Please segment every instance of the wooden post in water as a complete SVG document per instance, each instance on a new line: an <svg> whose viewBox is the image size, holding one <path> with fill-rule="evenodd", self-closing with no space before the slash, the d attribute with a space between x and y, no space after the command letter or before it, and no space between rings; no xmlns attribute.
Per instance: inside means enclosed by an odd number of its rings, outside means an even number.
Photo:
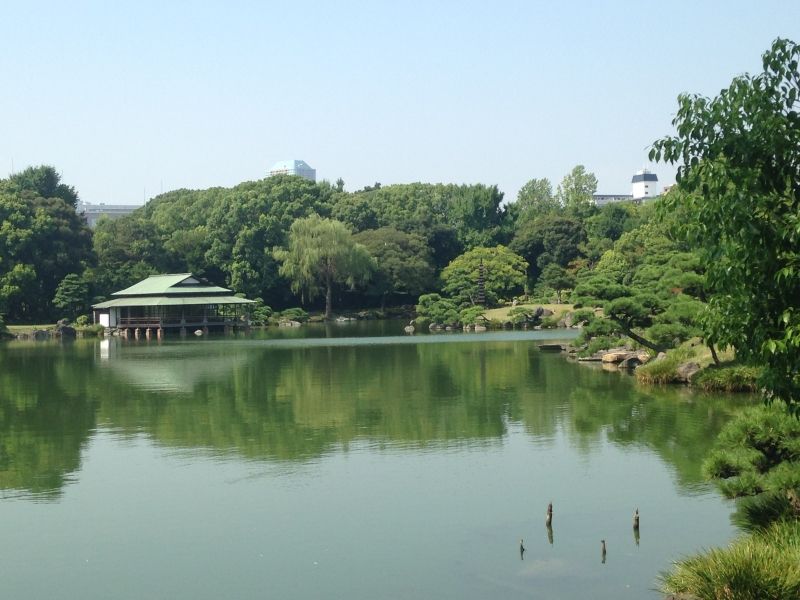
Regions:
<svg viewBox="0 0 800 600"><path fill-rule="evenodd" d="M149 327L145 329L145 338L148 340L150 340L152 335L152 331Z"/></svg>
<svg viewBox="0 0 800 600"><path fill-rule="evenodd" d="M136 340L140 339L141 331L138 327L134 329L134 337Z"/></svg>
<svg viewBox="0 0 800 600"><path fill-rule="evenodd" d="M159 327L157 330L157 340L160 341L162 340L164 335L163 330L163 328Z"/></svg>

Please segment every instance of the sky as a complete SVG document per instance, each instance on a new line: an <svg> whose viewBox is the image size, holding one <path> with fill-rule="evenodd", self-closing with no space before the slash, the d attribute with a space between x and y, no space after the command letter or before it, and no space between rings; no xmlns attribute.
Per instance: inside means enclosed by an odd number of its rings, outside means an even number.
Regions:
<svg viewBox="0 0 800 600"><path fill-rule="evenodd" d="M87 203L139 204L161 192L179 188L199 189L261 179L277 160L303 159L317 170L317 180L342 178L349 192L374 183L438 182L496 184L510 201L528 179L547 177L555 185L578 163L598 177L598 193L630 193L631 174L645 166L658 174L661 186L674 181L674 167L648 164L647 151L654 140L670 133L678 94L685 92L714 96L738 74L760 71L760 56L777 36L800 41L800 1L661 1L510 2L380 1L293 2L245 1L28 2L0 0L0 178L31 165L52 164Z"/></svg>

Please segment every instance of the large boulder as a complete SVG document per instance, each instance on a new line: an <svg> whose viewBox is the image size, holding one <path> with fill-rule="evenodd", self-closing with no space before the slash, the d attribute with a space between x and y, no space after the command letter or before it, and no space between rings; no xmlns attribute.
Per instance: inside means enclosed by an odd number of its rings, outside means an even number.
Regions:
<svg viewBox="0 0 800 600"><path fill-rule="evenodd" d="M689 362L683 363L676 368L676 374L678 380L683 382L690 383L692 378L695 374L701 370L701 367L695 362Z"/></svg>
<svg viewBox="0 0 800 600"><path fill-rule="evenodd" d="M72 327L68 325L58 325L55 331L55 336L64 339L75 339L77 335L76 330Z"/></svg>

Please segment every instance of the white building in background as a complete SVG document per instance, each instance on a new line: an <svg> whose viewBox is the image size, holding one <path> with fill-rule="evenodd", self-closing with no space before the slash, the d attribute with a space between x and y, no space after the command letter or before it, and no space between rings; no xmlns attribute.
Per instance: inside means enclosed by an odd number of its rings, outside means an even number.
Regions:
<svg viewBox="0 0 800 600"><path fill-rule="evenodd" d="M655 174L646 169L642 169L634 174L632 181L632 195L634 200L641 200L654 197L658 195L658 178Z"/></svg>
<svg viewBox="0 0 800 600"><path fill-rule="evenodd" d="M294 175L302 177L310 181L315 182L316 180L316 170L312 168L303 160L288 160L275 163L269 171L269 176L282 175Z"/></svg>
<svg viewBox="0 0 800 600"><path fill-rule="evenodd" d="M76 208L77 213L83 215L89 227L94 228L101 217L105 217L113 220L132 213L137 209L142 208L142 205L116 205L100 203L101 204L92 204L79 201Z"/></svg>

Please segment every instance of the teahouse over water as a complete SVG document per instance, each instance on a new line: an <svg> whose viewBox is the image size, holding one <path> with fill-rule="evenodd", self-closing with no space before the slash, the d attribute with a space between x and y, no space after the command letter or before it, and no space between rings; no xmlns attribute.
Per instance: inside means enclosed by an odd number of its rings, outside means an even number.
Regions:
<svg viewBox="0 0 800 600"><path fill-rule="evenodd" d="M188 330L200 329L207 334L211 329L227 331L249 327L250 306L254 301L234 296L231 290L214 285L190 273L154 275L126 289L113 293L114 299L93 305L94 321L109 329L119 329L121 334L126 337L133 332L137 338L143 329L148 336L154 329L159 338L167 330L173 330L185 335Z"/></svg>

